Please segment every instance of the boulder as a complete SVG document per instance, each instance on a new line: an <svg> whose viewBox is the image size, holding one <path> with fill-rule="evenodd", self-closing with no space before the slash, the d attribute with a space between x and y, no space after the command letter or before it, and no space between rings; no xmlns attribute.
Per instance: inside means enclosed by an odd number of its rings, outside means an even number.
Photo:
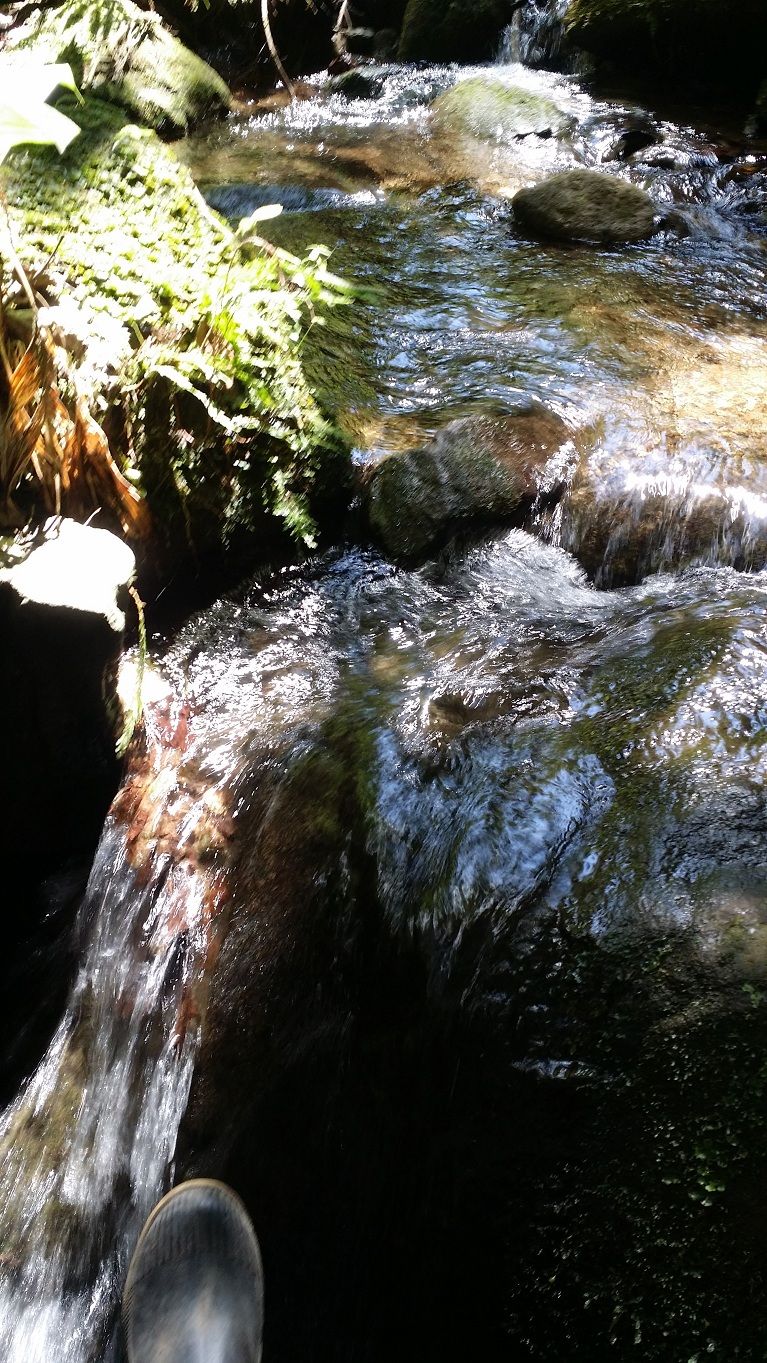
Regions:
<svg viewBox="0 0 767 1363"><path fill-rule="evenodd" d="M51 520L24 559L0 571L0 615L4 663L0 673L0 700L4 721L3 762L0 771L0 804L3 810L1 842L3 862L22 856L70 856L94 843L117 782L116 744L122 727L122 713L117 699L116 672L124 629L124 595L135 571L132 550L109 532L65 520Z"/></svg>
<svg viewBox="0 0 767 1363"><path fill-rule="evenodd" d="M715 578L660 584L654 593L595 593L556 549L531 553L521 533L451 559L436 573L387 572L375 558L349 582L335 560L319 585L319 614L286 615L282 600L237 609L237 627L277 662L277 696L300 692L306 703L289 752L277 749L271 724L238 747L254 761L250 783L239 782L231 926L216 967L178 1165L180 1172L223 1176L238 1188L257 1221L265 1257L280 1284L270 1323L283 1360L310 1357L319 1329L347 1359L572 1358L604 1363L615 1357L649 1360L762 1358L765 1299L762 1220L764 1045L767 1034L767 828L758 709L763 678L750 626L765 606L760 584L729 587ZM467 703L449 738L436 741L423 713L448 687ZM317 727L312 647L318 640L332 677L329 713ZM508 700L505 714L477 717L489 680ZM201 635L231 649L231 616ZM733 1319L732 1302L745 1280L760 1290ZM659 1227L665 1256L658 1274Z"/></svg>
<svg viewBox="0 0 767 1363"><path fill-rule="evenodd" d="M375 32L372 28L353 27L342 31L339 36L343 44L344 51L355 56L364 57L373 57L375 53Z"/></svg>
<svg viewBox="0 0 767 1363"><path fill-rule="evenodd" d="M539 499L552 500L562 491L570 436L564 421L537 403L522 411L499 417L470 417L450 422L427 447L387 457L374 468L365 490L368 520L374 535L394 557L405 559L416 558L445 542L454 531L478 524L506 521L520 523Z"/></svg>
<svg viewBox="0 0 767 1363"><path fill-rule="evenodd" d="M231 99L227 85L211 67L173 36L156 13L144 11L130 0L67 0L58 7L37 9L22 26L11 31L6 49L20 52L32 47L36 58L70 63L80 87L126 108L140 121L160 131L181 134L209 115L229 110Z"/></svg>
<svg viewBox="0 0 767 1363"><path fill-rule="evenodd" d="M536 135L544 137L564 135L574 121L549 98L517 86L509 86L500 80L474 76L459 83L436 99L433 106L433 118L436 127L452 133L459 132L487 139L505 139Z"/></svg>
<svg viewBox="0 0 767 1363"><path fill-rule="evenodd" d="M531 187L519 190L512 200L515 216L520 225L535 234L556 239L599 243L639 241L652 234L655 224L655 206L649 195L642 190L610 175L590 170L574 170L557 174Z"/></svg>
<svg viewBox="0 0 767 1363"><path fill-rule="evenodd" d="M510 21L514 6L511 0L409 0L403 19L398 55L401 61L476 62L491 58L496 52L504 26Z"/></svg>
<svg viewBox="0 0 767 1363"><path fill-rule="evenodd" d="M564 20L567 41L608 64L612 70L634 71L645 79L661 77L671 83L676 94L683 83L707 94L712 86L747 95L755 91L764 72L764 53L767 42L767 7L760 0L634 0L570 0Z"/></svg>

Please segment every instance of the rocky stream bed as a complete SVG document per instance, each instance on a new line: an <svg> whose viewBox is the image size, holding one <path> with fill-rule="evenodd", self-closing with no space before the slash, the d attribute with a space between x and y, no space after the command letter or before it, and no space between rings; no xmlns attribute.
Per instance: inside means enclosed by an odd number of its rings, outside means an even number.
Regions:
<svg viewBox="0 0 767 1363"><path fill-rule="evenodd" d="M304 564L261 575L152 646L144 725L107 823L79 919L79 965L70 1002L46 1057L2 1119L0 1353L5 1363L88 1363L119 1358L113 1311L137 1227L171 1175L223 1175L244 1193L262 1241L267 1280L266 1357L278 1363L485 1360L759 1363L765 1353L767 1006L767 159L759 143L588 94L576 80L502 63L491 68L385 67L354 92L327 84L288 107L254 104L185 144L181 154L212 205L236 223L268 203L285 207L258 232L301 257L315 241L332 246L332 270L368 288L308 334L303 357L312 382L355 450L357 497L341 544ZM610 177L608 195L560 218L530 219L514 196L545 177L578 171Z"/></svg>

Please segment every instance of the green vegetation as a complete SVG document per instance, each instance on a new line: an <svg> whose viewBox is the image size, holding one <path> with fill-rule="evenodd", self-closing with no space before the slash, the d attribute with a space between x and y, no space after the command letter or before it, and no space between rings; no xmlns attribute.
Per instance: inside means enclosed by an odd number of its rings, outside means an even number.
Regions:
<svg viewBox="0 0 767 1363"><path fill-rule="evenodd" d="M50 154L16 154L10 159L4 183L12 230L21 239L31 275L50 262L68 302L79 310L90 344L70 375L134 484L148 493L154 516L172 531L182 526L197 547L231 541L235 530L262 528L265 514L282 518L296 537L312 541L311 499L320 474L342 477L341 450L309 391L301 368L300 345L319 308L349 295L327 270L325 253L317 248L303 261L269 247L246 261L237 238L206 206L185 169L152 132L132 126L118 109L89 98L79 113L83 133L59 162Z"/></svg>
<svg viewBox="0 0 767 1363"><path fill-rule="evenodd" d="M320 410L302 367L302 342L325 308L348 300L351 292L327 268L327 250L310 247L301 260L260 240L255 229L236 235L203 201L189 174L154 132L131 124L125 106L159 126L181 128L212 102L229 103L225 84L130 0L106 0L95 6L69 0L55 12L41 11L16 35L8 69L29 73L39 54L69 55L89 96L77 109L68 95L56 110L41 102L53 86L72 82L72 72L60 66L26 109L11 108L9 93L0 109L0 150L8 154L0 185L8 216L0 231L0 258L13 266L3 285L0 408L4 415L0 496L0 521L15 528L54 510L85 517L98 508L132 538L152 537L200 551L275 538L283 527L303 543L314 543L316 504L343 501L348 471L344 447ZM54 140L64 156L40 148L10 152L12 143Z"/></svg>

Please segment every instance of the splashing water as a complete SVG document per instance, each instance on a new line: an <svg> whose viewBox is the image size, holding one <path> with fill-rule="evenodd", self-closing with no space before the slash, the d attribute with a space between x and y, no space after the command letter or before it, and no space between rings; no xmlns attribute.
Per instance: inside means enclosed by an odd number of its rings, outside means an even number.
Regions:
<svg viewBox="0 0 767 1363"><path fill-rule="evenodd" d="M164 1190L190 1085L198 1030L197 991L225 903L220 854L202 857L202 843L220 821L212 794L182 762L185 723L170 732L159 722L116 802L100 842L81 913L90 941L64 1017L39 1068L17 1101L5 1112L1 1128L0 1232L4 1249L0 1271L0 1354L6 1363L83 1363L101 1355L133 1243L149 1210Z"/></svg>
<svg viewBox="0 0 767 1363"><path fill-rule="evenodd" d="M569 7L569 0L529 0L516 9L513 19L504 32L498 57L499 64L518 63L529 66L556 64L560 54L563 34L563 21Z"/></svg>

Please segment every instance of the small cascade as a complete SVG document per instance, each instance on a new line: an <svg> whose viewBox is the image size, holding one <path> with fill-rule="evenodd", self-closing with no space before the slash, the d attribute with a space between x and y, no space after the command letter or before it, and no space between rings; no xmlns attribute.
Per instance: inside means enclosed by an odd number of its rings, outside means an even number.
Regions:
<svg viewBox="0 0 767 1363"><path fill-rule="evenodd" d="M531 67L559 67L563 36L563 21L571 0L525 0L516 9L511 22L504 31L498 58L499 64L517 63Z"/></svg>
<svg viewBox="0 0 767 1363"><path fill-rule="evenodd" d="M38 1070L0 1122L0 1181L0 1357L7 1363L87 1363L102 1356L128 1260L142 1221L165 1188L191 1080L206 971L215 953L225 915L227 826L220 794L202 779L190 757L190 732L184 707L167 699L147 716L143 738L106 824L81 912L82 928L89 944L65 1015Z"/></svg>

